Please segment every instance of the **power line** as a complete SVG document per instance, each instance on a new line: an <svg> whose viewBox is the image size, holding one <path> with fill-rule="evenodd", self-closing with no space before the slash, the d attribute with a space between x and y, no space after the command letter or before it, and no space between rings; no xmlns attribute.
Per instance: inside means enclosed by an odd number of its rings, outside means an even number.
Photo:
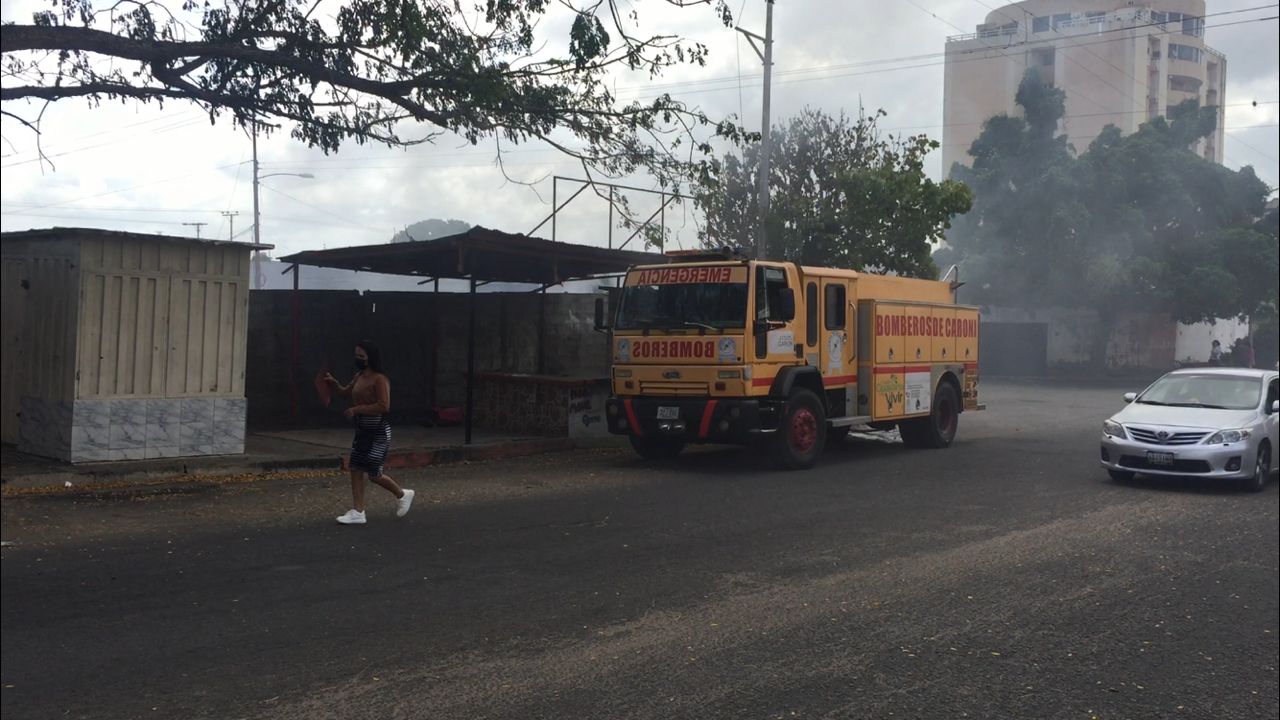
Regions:
<svg viewBox="0 0 1280 720"><path fill-rule="evenodd" d="M39 157L25 160L11 162L0 167L9 168L41 162L50 159L118 144L136 138L126 137L90 145L71 149L61 152L51 154L47 153ZM175 124L157 129L152 129L147 132L148 137L158 134L191 127L203 123L199 118L180 122Z"/></svg>
<svg viewBox="0 0 1280 720"><path fill-rule="evenodd" d="M191 115L191 111L180 111L175 115L165 114L141 120L83 135L58 138L63 142L77 142L118 132L131 128L159 122L172 122L174 118ZM11 157L23 153L9 153L0 157ZM62 147L56 142L51 149L56 150Z"/></svg>
<svg viewBox="0 0 1280 720"><path fill-rule="evenodd" d="M1126 70L1117 66L1088 48L1069 41L1061 32L1056 23L1051 23L1051 27L1054 33L1065 41L1068 47L1075 47L1081 49L1110 66L1112 69L1122 73L1135 83L1141 82ZM1078 66L1122 95L1131 102L1136 102L1136 99L1123 89L1117 87L1108 80L1099 75L1073 58L1068 54L1064 54L1064 58L1073 62ZM1002 10L996 10L981 0L973 0L977 3L988 9L999 13L1005 17L1017 23L1017 19L1010 16ZM1024 7L1018 6L1028 18L1034 19L1034 15ZM1146 94L1150 95L1150 86L1142 81Z"/></svg>
<svg viewBox="0 0 1280 720"><path fill-rule="evenodd" d="M221 211L215 210L190 208L164 209L149 207L140 207L66 206L66 209L93 211L116 211L169 214L215 214ZM20 210L25 209L39 209L45 207L31 203L0 201L2 205L16 208Z"/></svg>
<svg viewBox="0 0 1280 720"><path fill-rule="evenodd" d="M81 197L37 206L31 209L43 209L57 207L83 201L120 193L144 187L160 184L220 170L244 165L243 161L239 163L222 165L209 169L200 170L125 187Z"/></svg>
<svg viewBox="0 0 1280 720"><path fill-rule="evenodd" d="M289 167L294 169L321 168L330 170L347 169L359 170L368 169L408 169L420 166L418 158L404 158L407 162L395 163L396 158L380 158L367 161L343 158L318 158L308 161L295 161L287 163L275 163L276 166ZM931 130L952 127L968 127L981 126L986 120L973 122L904 126L880 128L882 132L894 132L910 130ZM1129 114L1143 114L1145 110L1066 114L1063 119L1098 117ZM490 163L487 161L483 163L466 163L434 164L428 169L462 167L481 167ZM1280 104L1280 100L1231 103L1222 107L1239 107ZM526 152L551 153L561 154L559 150L548 148L527 150ZM492 158L491 154L487 152L465 154L481 158ZM540 165L545 163L539 162L505 163L511 165ZM1250 126L1223 129L1227 130L1243 129Z"/></svg>
<svg viewBox="0 0 1280 720"><path fill-rule="evenodd" d="M944 58L948 55L973 55L988 49L1006 49L1027 47L1056 42L1050 39L1028 40L1003 45L948 52L927 53L824 66L814 66L775 71L775 85L778 77L815 73L913 61ZM714 78L650 84L618 88L618 92L664 90L708 84L737 83L737 76L722 76ZM1205 18L1236 14L1280 7L1280 3L1206 14ZM1112 34L1147 27L1163 27L1166 23L1147 23L1099 31L1093 35ZM1086 43L1077 43L1072 47L1084 47L1123 41L1129 38L1109 38ZM1276 19L1272 18L1257 18L1229 23L1206 25L1205 29ZM921 65L912 65L901 68L890 68L885 71L935 66L942 63L929 63ZM1163 30L1153 35L1181 33L1179 31ZM748 80L760 79L760 75L751 74L746 76ZM848 77L844 73L829 77ZM962 29L949 23L941 21L956 29ZM981 61L989 58L980 57L973 60ZM924 10L932 16L932 11Z"/></svg>
<svg viewBox="0 0 1280 720"><path fill-rule="evenodd" d="M809 82L879 74L883 73L943 66L949 62L955 64L989 61L990 57L972 57L959 59L899 66L873 70L805 77L781 81L774 80L774 85L784 84L788 85ZM1280 15L1221 24L1206 27L1224 27L1280 19ZM733 90L734 86L725 86L699 89L694 94ZM1005 47L1033 47L1050 41L1046 40L1012 45ZM630 100L644 100L659 97L660 94L631 96ZM1125 40L1125 38L1095 41L1087 45L1105 44ZM969 54L975 51L962 51L956 54ZM744 85L748 88L757 87L760 85ZM1080 47L1087 44L1083 43L1076 46Z"/></svg>
<svg viewBox="0 0 1280 720"><path fill-rule="evenodd" d="M349 218L344 217L324 208L312 204L269 186L263 184L263 188L288 199L334 218L351 227L361 229L373 231L380 231L373 227L351 222Z"/></svg>
<svg viewBox="0 0 1280 720"><path fill-rule="evenodd" d="M1270 161L1270 162L1280 164L1280 160L1272 156L1268 153L1245 141L1241 138L1235 135L1228 135L1228 139L1234 142L1237 142L1246 148L1251 150L1261 157Z"/></svg>

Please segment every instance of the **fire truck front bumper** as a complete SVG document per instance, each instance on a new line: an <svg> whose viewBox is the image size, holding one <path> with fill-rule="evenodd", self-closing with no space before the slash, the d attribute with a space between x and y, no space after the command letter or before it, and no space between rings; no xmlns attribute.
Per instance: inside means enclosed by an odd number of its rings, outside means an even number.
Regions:
<svg viewBox="0 0 1280 720"><path fill-rule="evenodd" d="M760 434L776 430L778 409L770 403L755 399L725 398L610 398L607 403L608 430L613 434L679 438L689 442L726 443L743 443Z"/></svg>

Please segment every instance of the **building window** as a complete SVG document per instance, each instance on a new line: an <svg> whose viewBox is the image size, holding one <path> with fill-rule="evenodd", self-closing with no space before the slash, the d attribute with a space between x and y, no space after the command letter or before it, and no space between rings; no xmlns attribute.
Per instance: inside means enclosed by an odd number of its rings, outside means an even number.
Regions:
<svg viewBox="0 0 1280 720"><path fill-rule="evenodd" d="M817 282L809 282L806 287L806 344L811 347L815 346L818 340L819 304L819 294Z"/></svg>
<svg viewBox="0 0 1280 720"><path fill-rule="evenodd" d="M846 323L846 289L844 285L832 283L825 286L825 305L824 322L826 330L843 330Z"/></svg>
<svg viewBox="0 0 1280 720"><path fill-rule="evenodd" d="M1050 30L1051 19L1047 16L1035 17L1032 22L1032 29L1033 33L1042 33Z"/></svg>
<svg viewBox="0 0 1280 720"><path fill-rule="evenodd" d="M1187 15L1182 16L1182 34L1195 37L1202 37L1204 32L1204 18Z"/></svg>
<svg viewBox="0 0 1280 720"><path fill-rule="evenodd" d="M1072 15L1069 13L1064 13L1060 14L1054 14L1052 17L1052 23L1055 30L1059 27L1068 24L1072 19Z"/></svg>
<svg viewBox="0 0 1280 720"><path fill-rule="evenodd" d="M1170 75L1168 79L1168 89L1172 91L1186 93L1198 93L1201 85L1201 81L1195 78L1177 75Z"/></svg>
<svg viewBox="0 0 1280 720"><path fill-rule="evenodd" d="M1170 43L1168 47L1169 58L1198 63L1202 60L1202 50L1194 47Z"/></svg>
<svg viewBox="0 0 1280 720"><path fill-rule="evenodd" d="M1106 13L1104 12L1086 12L1086 22L1090 24L1096 24L1100 25L1105 23Z"/></svg>

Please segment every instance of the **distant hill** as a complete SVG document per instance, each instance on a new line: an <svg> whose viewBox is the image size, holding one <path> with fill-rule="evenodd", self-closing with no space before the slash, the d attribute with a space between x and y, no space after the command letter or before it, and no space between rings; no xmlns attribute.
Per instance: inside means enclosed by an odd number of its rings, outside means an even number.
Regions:
<svg viewBox="0 0 1280 720"><path fill-rule="evenodd" d="M455 219L443 219L433 218L411 224L404 230L397 232L389 242L394 243L429 240L465 232L474 226L470 223Z"/></svg>

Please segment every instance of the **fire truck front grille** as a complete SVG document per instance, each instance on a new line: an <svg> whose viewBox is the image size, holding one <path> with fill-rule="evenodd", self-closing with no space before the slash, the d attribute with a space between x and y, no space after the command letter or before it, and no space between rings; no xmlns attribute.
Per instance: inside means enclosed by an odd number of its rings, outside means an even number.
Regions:
<svg viewBox="0 0 1280 720"><path fill-rule="evenodd" d="M681 381L641 381L640 386L641 395L691 396L705 396L709 394L709 388L707 382Z"/></svg>

